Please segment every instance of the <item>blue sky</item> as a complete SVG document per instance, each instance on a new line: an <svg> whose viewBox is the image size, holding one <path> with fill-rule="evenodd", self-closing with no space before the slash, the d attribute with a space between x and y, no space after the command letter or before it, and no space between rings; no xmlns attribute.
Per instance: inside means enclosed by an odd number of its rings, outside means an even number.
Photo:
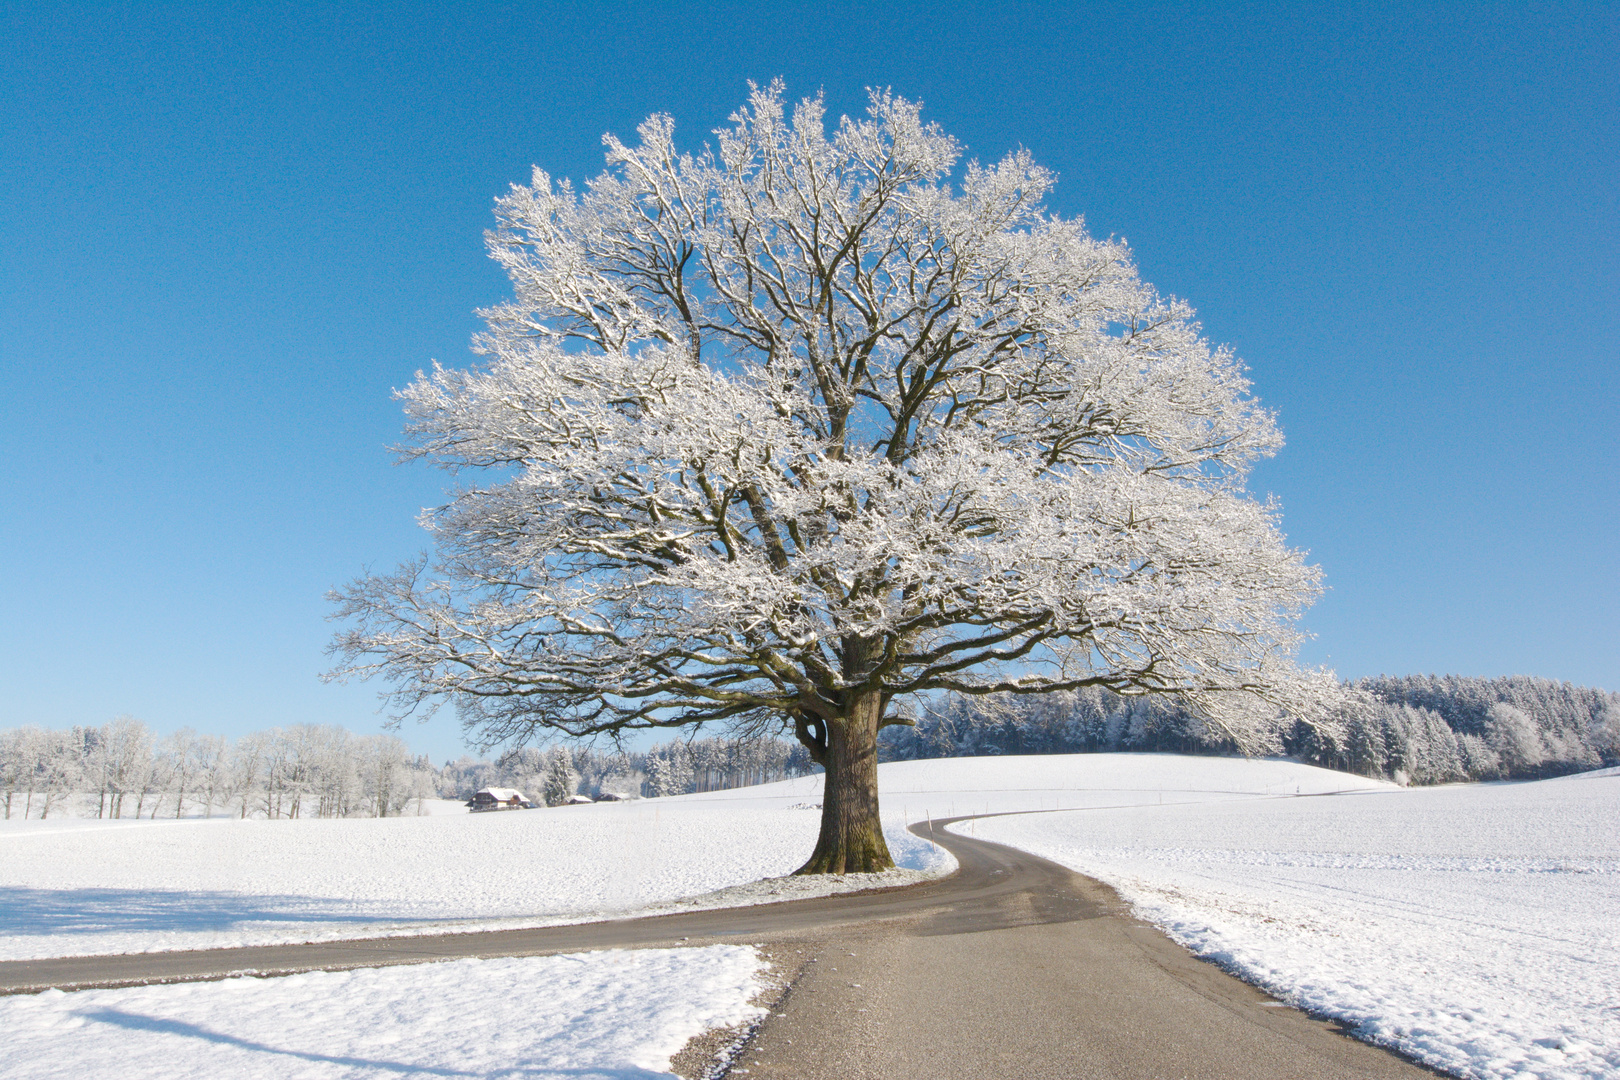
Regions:
<svg viewBox="0 0 1620 1080"><path fill-rule="evenodd" d="M1290 439L1251 485L1282 500L1285 531L1323 567L1331 592L1310 612L1308 659L1353 677L1386 672L1527 673L1620 690L1620 38L1620 6L1606 5L1300 6L1157 4L759 4L221 5L0 3L0 506L0 725L99 723L127 711L164 731L183 724L228 733L308 720L375 730L374 687L322 685L328 590L369 567L386 569L425 545L413 517L443 489L441 475L391 459L402 421L392 393L432 359L466 364L474 309L506 296L505 280L481 249L492 199L536 165L579 180L601 171L600 137L667 110L695 146L760 82L782 75L793 97L824 90L833 113L859 110L872 84L925 101L928 114L985 160L1022 145L1061 177L1051 208L1132 243L1145 279L1195 305L1210 339L1235 346ZM461 752L447 716L402 734L437 758Z"/></svg>

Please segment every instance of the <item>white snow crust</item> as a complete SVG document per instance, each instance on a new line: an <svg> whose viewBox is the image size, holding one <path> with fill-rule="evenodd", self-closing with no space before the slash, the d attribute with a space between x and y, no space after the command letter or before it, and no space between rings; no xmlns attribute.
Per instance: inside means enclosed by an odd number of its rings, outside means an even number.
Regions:
<svg viewBox="0 0 1620 1080"><path fill-rule="evenodd" d="M115 1075L124 1080L260 1080L397 1077L403 1074L543 1080L648 1080L671 1077L670 1060L690 1038L707 1030L754 1022L763 1011L750 1003L762 988L763 964L752 947L714 946L694 949L611 951L537 958L490 959L172 985L0 997L0 1031L5 1032L2 1072L10 1080Z"/></svg>
<svg viewBox="0 0 1620 1080"><path fill-rule="evenodd" d="M1293 1004L1347 1021L1364 1037L1461 1076L1484 1078L1595 1078L1620 1076L1620 776L1604 772L1538 782L1375 790L1318 798L1292 797L1285 784L1266 798L1118 807L981 820L958 828L1042 855L1113 885L1146 918L1194 951Z"/></svg>
<svg viewBox="0 0 1620 1080"><path fill-rule="evenodd" d="M231 946L543 925L710 907L722 907L905 884L955 868L947 855L905 832L899 808L885 815L887 839L902 869L885 874L783 881L812 851L819 824L820 776L753 788L674 798L481 814L462 812L387 819L240 820L227 818L154 821L53 819L0 822L0 960Z"/></svg>
<svg viewBox="0 0 1620 1080"><path fill-rule="evenodd" d="M819 824L821 776L684 797L488 814L444 813L389 819L240 820L228 818L142 821L59 818L0 823L0 960L262 944L540 925L749 903L907 883L955 868L949 855L906 832L906 823L956 814L1195 798L1208 801L1292 787L1307 791L1378 787L1378 782L1288 763L1147 755L1094 755L891 763L880 767L885 835L902 872L805 881L781 881L810 854Z"/></svg>
<svg viewBox="0 0 1620 1080"><path fill-rule="evenodd" d="M906 823L956 814L1194 798L1209 800L1293 788L1311 791L1377 787L1377 782L1289 763L1147 755L1096 755L891 763L880 767L886 838L904 872L806 881L780 881L810 854L819 824L820 776L684 797L474 815L447 803L425 816L383 819L238 820L230 818L141 821L58 818L0 823L0 960L228 946L541 925L666 911L738 905L913 881L955 868L947 854L906 832Z"/></svg>
<svg viewBox="0 0 1620 1080"><path fill-rule="evenodd" d="M1046 856L1115 885L1140 914L1192 949L1290 1002L1352 1023L1366 1036L1460 1075L1484 1078L1591 1078L1620 1075L1620 1013L1613 987L1620 956L1620 769L1540 782L1411 789L1285 761L1114 754L891 763L879 767L888 843L908 871L821 881L779 880L810 852L819 820L820 777L678 798L482 815L457 813L387 820L109 822L57 819L0 825L0 959L531 925L777 900L818 892L909 881L952 868L945 853L905 833L906 823L973 814L1032 812L955 826Z"/></svg>

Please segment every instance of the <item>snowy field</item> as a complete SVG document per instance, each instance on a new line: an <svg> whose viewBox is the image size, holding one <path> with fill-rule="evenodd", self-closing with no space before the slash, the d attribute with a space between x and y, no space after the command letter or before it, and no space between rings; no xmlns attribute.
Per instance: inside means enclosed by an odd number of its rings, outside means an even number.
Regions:
<svg viewBox="0 0 1620 1080"><path fill-rule="evenodd" d="M1610 771L1538 782L1381 790L1328 798L1264 798L1195 805L1127 807L977 821L973 833L1039 854L1113 884L1141 915L1193 950L1292 1003L1346 1020L1368 1038L1460 1075L1485 1078L1593 1078L1620 1076L1620 775Z"/></svg>
<svg viewBox="0 0 1620 1080"><path fill-rule="evenodd" d="M665 799L480 814L461 812L386 819L241 820L232 818L137 821L54 819L0 822L0 960L312 941L404 934L537 926L700 907L730 906L910 881L955 868L947 856L906 833L898 810L885 821L892 851L907 872L829 880L761 881L792 873L812 851L819 824L819 777L741 790Z"/></svg>
<svg viewBox="0 0 1620 1080"><path fill-rule="evenodd" d="M1293 763L1147 754L896 762L879 768L889 844L914 874L949 868L944 854L904 833L907 822L970 814L1042 811L959 826L1052 858L1116 885L1139 912L1187 945L1285 999L1350 1021L1366 1035L1468 1077L1591 1078L1620 1075L1620 1006L1613 987L1620 947L1620 775L1413 790ZM0 958L17 958L542 924L695 906L773 900L792 885L767 879L791 871L812 849L818 822L818 777L741 790L639 802L480 815L459 813L381 820L99 822L57 819L0 825ZM63 1053L125 1037L160 1062L170 1037L210 1044L186 1053L249 1055L244 1058L176 1057L219 1073L253 1075L261 1054L305 1075L371 1075L369 1069L494 1076L480 1058L453 1069L437 1062L434 1031L456 1046L462 1005L417 1013L416 979L462 979L445 965L287 979L42 996L1 1002L0 1027L65 1035ZM594 1059L575 1055L575 1022L559 1013L548 1040L516 1050L566 1075L641 1078L661 1075L674 1035L598 987L588 958L487 962L569 964L580 977L564 981L592 1022L646 1027L652 1041ZM298 1001L351 995L342 979L364 980L379 1012L336 1027L330 1041L297 1034ZM735 994L697 990L668 1004L674 1016L734 1015ZM560 985L552 967L512 978L545 988ZM615 963L680 963L669 953L636 954Z"/></svg>
<svg viewBox="0 0 1620 1080"><path fill-rule="evenodd" d="M716 946L698 949L615 951L536 958L475 960L331 973L319 972L269 979L241 978L212 982L0 998L0 1031L6 1032L0 1073L10 1080L112 1075L129 1080L261 1080L394 1077L404 1074L537 1080L650 1080L669 1076L670 1059L689 1039L710 1029L751 1023L763 1012L750 1002L761 989L762 964L751 947Z"/></svg>
<svg viewBox="0 0 1620 1080"><path fill-rule="evenodd" d="M6 822L0 828L0 959L21 959L538 925L684 908L767 901L824 885L800 879L751 884L791 872L811 853L819 824L819 776L751 788L656 800L474 815L463 812L388 819L98 821L71 818ZM898 862L916 873L952 869L950 857L904 831L908 821L976 812L1228 799L1254 794L1376 788L1375 782L1291 763L1143 755L1094 755L1016 759L964 759L886 764L880 770L887 839ZM847 889L872 884L852 875Z"/></svg>

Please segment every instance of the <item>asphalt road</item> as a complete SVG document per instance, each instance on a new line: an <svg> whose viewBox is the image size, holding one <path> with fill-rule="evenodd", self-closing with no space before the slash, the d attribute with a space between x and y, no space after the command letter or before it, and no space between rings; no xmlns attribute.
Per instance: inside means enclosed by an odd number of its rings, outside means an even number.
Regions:
<svg viewBox="0 0 1620 1080"><path fill-rule="evenodd" d="M538 929L0 963L0 993L129 985L415 963L472 956L523 956L596 949L738 942L768 944L794 977L793 984L734 1064L732 1076L902 1080L1085 1078L1392 1078L1436 1075L1278 1003L1189 953L1131 915L1109 888L1048 861L996 844L946 833L935 820L933 837L960 861L958 874L919 886L751 907Z"/></svg>
<svg viewBox="0 0 1620 1080"><path fill-rule="evenodd" d="M1164 1080L1181 1077L1214 1080L1317 1080L1433 1077L1436 1073L1343 1034L1332 1025L1287 1007L1187 952L1155 928L1134 918L1110 888L1049 862L988 842L953 836L941 838L971 880L1011 881L1018 888L847 928L805 955L801 974L736 1060L732 1077L861 1080Z"/></svg>

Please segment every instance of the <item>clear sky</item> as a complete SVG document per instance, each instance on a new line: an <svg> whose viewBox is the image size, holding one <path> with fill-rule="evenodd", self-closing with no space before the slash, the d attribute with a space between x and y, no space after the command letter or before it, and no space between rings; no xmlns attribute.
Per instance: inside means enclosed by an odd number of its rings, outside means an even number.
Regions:
<svg viewBox="0 0 1620 1080"><path fill-rule="evenodd" d="M425 546L413 518L444 486L430 468L392 464L402 418L391 394L431 360L466 364L474 310L508 294L481 245L494 197L538 166L580 180L601 171L600 137L667 110L694 147L760 82L782 75L793 98L824 90L833 113L860 110L866 86L892 86L986 160L1023 145L1061 177L1051 208L1132 243L1145 280L1194 304L1209 335L1246 359L1259 397L1278 410L1290 444L1250 485L1282 500L1285 532L1323 567L1331 592L1309 613L1306 658L1350 677L1386 673L1532 674L1620 690L1620 5L1393 5L748 3L343 5L0 2L0 726L100 724L118 713L229 734L306 720L376 730L374 687L323 685L329 588ZM461 752L451 718L402 733L437 758Z"/></svg>

